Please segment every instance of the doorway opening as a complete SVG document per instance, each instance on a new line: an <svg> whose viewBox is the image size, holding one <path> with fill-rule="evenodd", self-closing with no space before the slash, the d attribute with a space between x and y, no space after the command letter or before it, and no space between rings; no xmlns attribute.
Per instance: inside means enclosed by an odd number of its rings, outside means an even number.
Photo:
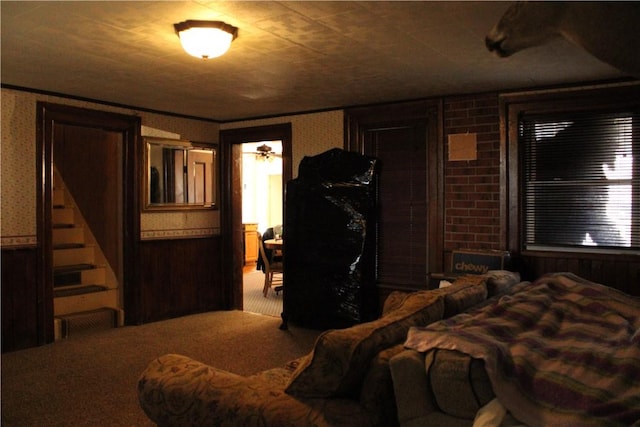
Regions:
<svg viewBox="0 0 640 427"><path fill-rule="evenodd" d="M243 291L243 272L245 261L245 243L243 225L242 156L243 144L261 141L281 141L282 147L282 172L281 185L283 202L286 184L292 177L292 128L291 123L277 124L253 127L223 130L220 134L220 144L222 164L222 185L221 206L227 207L222 212L221 220L224 251L230 255L231 264L224 274L227 281L231 283L228 304L230 309L244 310ZM282 202L283 215L282 224L286 223L286 213Z"/></svg>
<svg viewBox="0 0 640 427"><path fill-rule="evenodd" d="M272 141L246 142L242 144L242 220L245 239L245 253L243 271L243 301L244 311L276 316L280 316L282 309L282 292L268 289L265 296L264 291L265 276L264 267L258 248L259 242L258 234L266 238L271 237L276 232L280 235L283 222L284 193L283 188L282 141L277 139Z"/></svg>
<svg viewBox="0 0 640 427"><path fill-rule="evenodd" d="M87 333L97 329L131 324L138 312L137 284L134 280L139 230L139 192L134 184L138 155L139 117L104 112L42 102L37 103L37 178L40 188L37 199L37 218L38 252L38 305L37 312L38 344L45 344L69 336L69 332Z"/></svg>

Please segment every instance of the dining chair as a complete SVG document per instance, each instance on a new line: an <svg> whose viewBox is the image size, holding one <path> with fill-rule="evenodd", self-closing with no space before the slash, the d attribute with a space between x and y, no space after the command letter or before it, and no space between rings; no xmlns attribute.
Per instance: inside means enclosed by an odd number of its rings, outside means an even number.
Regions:
<svg viewBox="0 0 640 427"><path fill-rule="evenodd" d="M263 292L264 297L267 297L269 289L274 285L274 291L278 294L283 288L283 263L281 259L275 261L267 256L263 241L262 236L259 232L257 232L260 256L263 262L265 278Z"/></svg>

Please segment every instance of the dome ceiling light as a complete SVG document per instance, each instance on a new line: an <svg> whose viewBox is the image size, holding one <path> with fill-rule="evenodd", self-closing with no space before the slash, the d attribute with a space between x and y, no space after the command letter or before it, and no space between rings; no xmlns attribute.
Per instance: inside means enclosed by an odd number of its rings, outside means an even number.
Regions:
<svg viewBox="0 0 640 427"><path fill-rule="evenodd" d="M189 54L197 58L206 59L218 57L224 54L229 48L232 42L237 36L238 28L220 21L188 20L173 25L176 33L180 39L183 49Z"/></svg>

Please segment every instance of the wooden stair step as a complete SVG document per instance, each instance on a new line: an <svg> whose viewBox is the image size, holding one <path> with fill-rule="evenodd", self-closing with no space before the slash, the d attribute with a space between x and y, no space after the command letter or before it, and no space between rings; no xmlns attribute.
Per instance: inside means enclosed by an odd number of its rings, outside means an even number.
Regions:
<svg viewBox="0 0 640 427"><path fill-rule="evenodd" d="M60 274L60 275L69 273L74 272L92 269L96 268L96 266L92 264L76 264L74 265L70 265L54 267L53 272L54 276Z"/></svg>
<svg viewBox="0 0 640 427"><path fill-rule="evenodd" d="M60 338L67 338L71 335L80 335L84 333L89 333L101 330L107 330L118 326L118 312L114 309L106 307L82 312L72 313L56 316L61 324Z"/></svg>
<svg viewBox="0 0 640 427"><path fill-rule="evenodd" d="M73 265L84 264L93 264L95 260L95 247L84 245L80 247L72 247L55 250L53 252L53 267L55 268Z"/></svg>
<svg viewBox="0 0 640 427"><path fill-rule="evenodd" d="M60 274L55 274L53 279L53 284L54 288L62 286L76 285L80 285L82 282L82 271L73 271L68 273Z"/></svg>
<svg viewBox="0 0 640 427"><path fill-rule="evenodd" d="M81 248L85 246L83 243L57 243L59 244L54 244L53 247L54 250L59 249L66 249Z"/></svg>
<svg viewBox="0 0 640 427"><path fill-rule="evenodd" d="M93 284L105 284L105 268L96 265L91 268L71 270L72 271L65 271L59 272L53 276L53 284L54 288L65 286Z"/></svg>
<svg viewBox="0 0 640 427"><path fill-rule="evenodd" d="M52 230L52 240L54 249L59 245L68 243L81 244L85 244L84 228L82 227L75 226L73 227L58 228Z"/></svg>
<svg viewBox="0 0 640 427"><path fill-rule="evenodd" d="M75 286L70 288L60 289L54 289L54 297L56 298L74 296L81 295L98 292L106 291L108 288L104 286L96 285L85 285L81 286Z"/></svg>

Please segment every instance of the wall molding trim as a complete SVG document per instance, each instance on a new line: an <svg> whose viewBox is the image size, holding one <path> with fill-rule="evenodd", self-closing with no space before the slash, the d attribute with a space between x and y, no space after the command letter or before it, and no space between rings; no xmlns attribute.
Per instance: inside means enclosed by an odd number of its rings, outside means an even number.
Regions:
<svg viewBox="0 0 640 427"><path fill-rule="evenodd" d="M155 230L146 230L141 232L141 240L160 240L173 239L196 238L205 238L220 234L220 228L192 228L188 229L177 229Z"/></svg>
<svg viewBox="0 0 640 427"><path fill-rule="evenodd" d="M0 246L2 249L13 248L31 248L37 246L37 239L36 235L25 235L21 236L4 236L0 237Z"/></svg>

